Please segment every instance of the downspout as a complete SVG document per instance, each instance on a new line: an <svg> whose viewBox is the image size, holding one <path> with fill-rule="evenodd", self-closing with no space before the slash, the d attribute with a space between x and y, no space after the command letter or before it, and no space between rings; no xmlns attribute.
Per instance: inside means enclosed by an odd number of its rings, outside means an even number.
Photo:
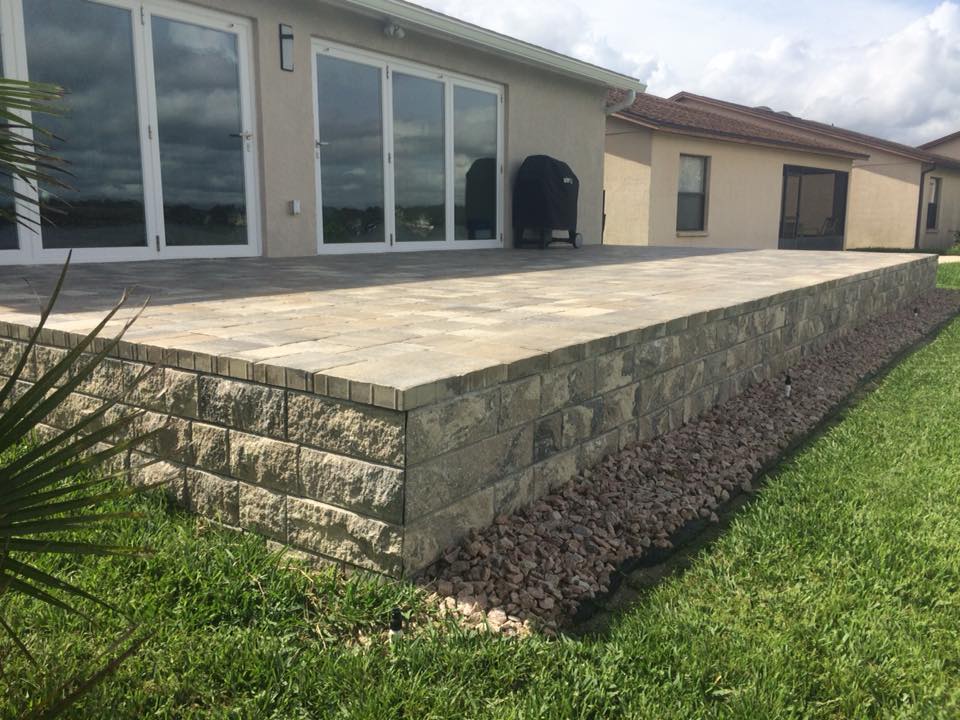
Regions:
<svg viewBox="0 0 960 720"><path fill-rule="evenodd" d="M926 184L926 179L927 175L935 170L937 166L933 163L921 172L918 205L918 210L914 250L920 250L920 240L925 218L923 213L924 207L924 196Z"/></svg>
<svg viewBox="0 0 960 720"><path fill-rule="evenodd" d="M629 89L623 99L619 102L607 107L605 111L606 117L622 111L633 105L636 100L637 92L635 89ZM605 196L605 190L603 193L602 207L603 205L602 214L601 245L604 243L606 219Z"/></svg>
<svg viewBox="0 0 960 720"><path fill-rule="evenodd" d="M626 96L619 102L606 108L606 115L611 115L620 112L633 105L636 100L637 92L635 89L627 90Z"/></svg>

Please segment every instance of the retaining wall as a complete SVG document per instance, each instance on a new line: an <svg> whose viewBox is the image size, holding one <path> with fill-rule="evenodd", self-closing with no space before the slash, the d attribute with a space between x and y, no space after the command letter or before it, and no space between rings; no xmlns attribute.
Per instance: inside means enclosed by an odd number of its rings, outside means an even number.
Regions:
<svg viewBox="0 0 960 720"><path fill-rule="evenodd" d="M899 265L666 322L562 349L507 366L501 372L475 376L469 387L452 381L443 399L410 409L370 396L367 403L270 383L270 378L236 379L212 362L193 369L163 368L133 392L114 413L133 407L149 411L131 432L163 427L160 436L120 460L135 483L167 482L174 497L190 510L320 557L395 576L422 569L472 528L486 525L560 486L580 471L630 443L668 431L758 381L781 372L810 352L875 316L898 308L935 285L937 264L934 257L922 257ZM61 429L108 398L120 397L155 360L154 350L126 343L45 423ZM79 338L67 332L45 331L22 380L28 383L56 363ZM0 377L9 376L31 329L0 322ZM138 471L144 460L163 460Z"/></svg>

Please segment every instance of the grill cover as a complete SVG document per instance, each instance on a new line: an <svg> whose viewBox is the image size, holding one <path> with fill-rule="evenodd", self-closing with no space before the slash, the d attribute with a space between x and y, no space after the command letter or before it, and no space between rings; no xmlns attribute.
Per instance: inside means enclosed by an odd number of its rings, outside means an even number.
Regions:
<svg viewBox="0 0 960 720"><path fill-rule="evenodd" d="M497 158L479 158L473 162L466 174L465 199L465 211L468 239L488 239L495 238L497 223Z"/></svg>
<svg viewBox="0 0 960 720"><path fill-rule="evenodd" d="M522 238L524 229L543 230L570 230L572 239L576 231L578 212L579 180L566 163L545 155L528 156L521 166L515 181L513 210L514 226L517 231L517 238Z"/></svg>

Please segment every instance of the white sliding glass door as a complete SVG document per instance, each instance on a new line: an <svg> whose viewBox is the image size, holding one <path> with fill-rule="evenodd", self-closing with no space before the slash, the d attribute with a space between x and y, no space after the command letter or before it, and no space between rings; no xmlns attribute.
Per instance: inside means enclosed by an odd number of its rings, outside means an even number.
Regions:
<svg viewBox="0 0 960 720"><path fill-rule="evenodd" d="M394 180L394 222L396 243L405 244L444 242L448 235L446 219L446 172L445 83L439 80L395 70L392 77Z"/></svg>
<svg viewBox="0 0 960 720"><path fill-rule="evenodd" d="M69 161L68 190L38 187L42 220L35 229L19 228L20 253L35 262L59 262L71 248L76 259L101 261L259 254L254 124L249 62L249 25L243 20L162 0L142 3L125 0L2 0L3 38L18 46L11 57L16 77L57 84L67 89L63 115L39 117L39 123L56 137L47 141L51 152Z"/></svg>
<svg viewBox="0 0 960 720"><path fill-rule="evenodd" d="M146 20L152 60L151 100L156 117L156 143L152 146L159 171L162 206L158 208L161 250L170 257L252 254L258 250L255 236L258 230L254 141L252 106L249 96L248 35L233 22L218 22L200 13L187 13L162 5L150 11Z"/></svg>
<svg viewBox="0 0 960 720"><path fill-rule="evenodd" d="M462 85L454 87L453 110L454 138L454 186L455 196L454 211L455 223L454 238L458 243L496 238L499 224L498 206L500 189L498 168L499 144L499 115L500 103L498 97L484 90Z"/></svg>
<svg viewBox="0 0 960 720"><path fill-rule="evenodd" d="M23 192L19 182L15 187L14 179L5 175L0 180L0 207L3 211L0 221L0 263L11 263L24 262L28 255L22 250L17 223L14 218L15 205L14 192ZM5 17L0 17L0 75L6 76L6 69L14 66L15 46L8 35L2 31L7 24Z"/></svg>
<svg viewBox="0 0 960 720"><path fill-rule="evenodd" d="M44 250L115 248L128 257L144 256L148 247L147 224L134 47L134 12L129 8L72 0L22 0L27 68L31 80L59 85L67 90L64 114L37 118L55 137L48 140L50 152L69 163L69 191L40 185L39 195L42 220L39 237Z"/></svg>
<svg viewBox="0 0 960 720"><path fill-rule="evenodd" d="M333 252L381 251L388 246L385 203L388 162L384 141L385 109L382 99L386 75L385 64L327 52L316 57L317 123L321 131L316 141L318 202L318 230L323 248Z"/></svg>
<svg viewBox="0 0 960 720"><path fill-rule="evenodd" d="M316 141L319 252L348 252L499 247L502 240L503 145L502 136L502 89L497 86L315 41Z"/></svg>

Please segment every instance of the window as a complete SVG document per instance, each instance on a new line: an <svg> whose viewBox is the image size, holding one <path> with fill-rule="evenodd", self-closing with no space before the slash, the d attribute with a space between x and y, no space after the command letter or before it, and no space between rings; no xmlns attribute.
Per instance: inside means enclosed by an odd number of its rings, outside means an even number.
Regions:
<svg viewBox="0 0 960 720"><path fill-rule="evenodd" d="M69 162L68 189L22 183L22 196L39 201L42 222L18 230L20 260L60 262L71 249L76 260L99 261L259 255L259 233L254 100L251 78L251 22L171 0L1 0L0 11L4 25L3 68L10 77L57 84L67 89L60 113L44 117L41 125L53 134L47 140L52 152ZM12 230L0 227L0 250L12 245Z"/></svg>
<svg viewBox="0 0 960 720"><path fill-rule="evenodd" d="M938 227L939 208L941 191L941 178L931 177L929 186L927 207L926 226L927 231L935 231Z"/></svg>
<svg viewBox="0 0 960 720"><path fill-rule="evenodd" d="M454 172L455 194L455 237L457 241L496 239L498 226L497 213L498 190L497 177L499 101L497 95L474 88L457 86L454 91Z"/></svg>
<svg viewBox="0 0 960 720"><path fill-rule="evenodd" d="M780 226L780 249L843 250L848 180L848 173L826 169L786 165L783 174L783 195Z"/></svg>
<svg viewBox="0 0 960 720"><path fill-rule="evenodd" d="M317 39L314 43L316 81L318 206L322 209L318 230L319 252L348 252L495 247L500 245L502 194L502 91L500 87L366 52L333 47Z"/></svg>
<svg viewBox="0 0 960 720"><path fill-rule="evenodd" d="M677 232L701 232L706 230L706 210L707 188L708 158L702 156L680 155L680 164L677 218Z"/></svg>

